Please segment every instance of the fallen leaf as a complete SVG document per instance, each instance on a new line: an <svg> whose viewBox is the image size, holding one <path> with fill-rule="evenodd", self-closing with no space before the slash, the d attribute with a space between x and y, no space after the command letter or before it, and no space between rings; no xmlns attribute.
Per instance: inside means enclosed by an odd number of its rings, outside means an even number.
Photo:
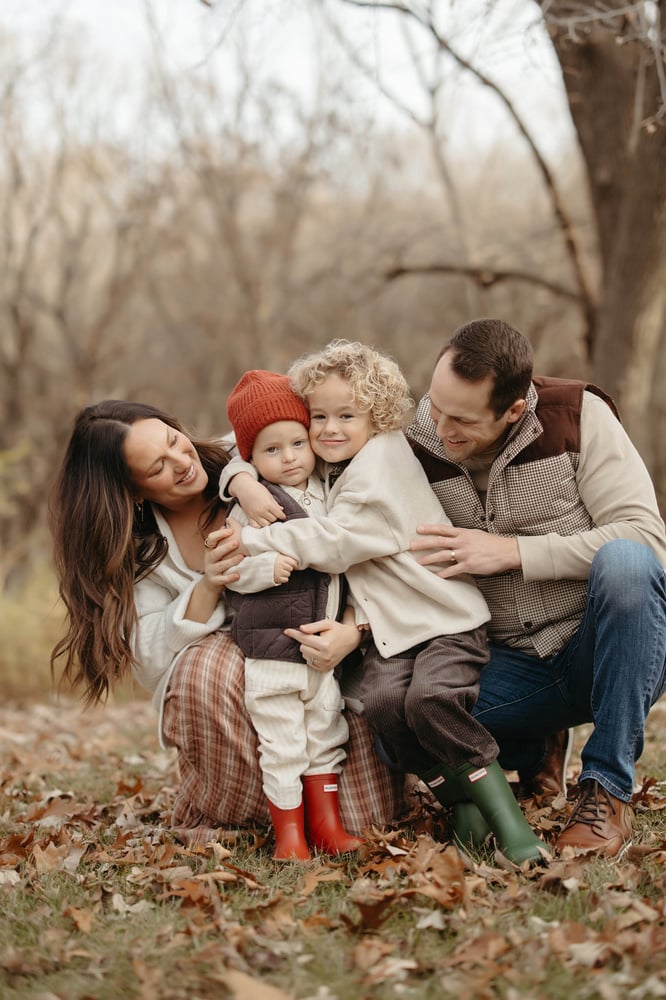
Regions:
<svg viewBox="0 0 666 1000"><path fill-rule="evenodd" d="M395 947L392 942L383 941L378 937L365 936L359 943L354 946L351 953L353 962L356 967L363 971L367 971L373 967L382 958L394 951Z"/></svg>
<svg viewBox="0 0 666 1000"><path fill-rule="evenodd" d="M79 931L85 934L90 932L94 918L93 914L90 910L73 907L69 907L64 911L66 916L70 916Z"/></svg>
<svg viewBox="0 0 666 1000"><path fill-rule="evenodd" d="M235 1000L293 1000L293 996L279 989L261 981L238 970L232 969L227 969L224 974L223 980L230 989Z"/></svg>
<svg viewBox="0 0 666 1000"><path fill-rule="evenodd" d="M64 869L69 852L65 845L58 847L52 843L48 843L43 849L38 843L34 845L32 854L36 872L40 874Z"/></svg>

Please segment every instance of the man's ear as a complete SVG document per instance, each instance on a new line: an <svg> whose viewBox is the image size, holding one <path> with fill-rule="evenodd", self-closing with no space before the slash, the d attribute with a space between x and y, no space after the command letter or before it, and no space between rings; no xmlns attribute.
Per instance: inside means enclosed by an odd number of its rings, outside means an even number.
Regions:
<svg viewBox="0 0 666 1000"><path fill-rule="evenodd" d="M518 399L512 404L506 412L508 423L513 423L518 421L525 411L526 405L526 399Z"/></svg>

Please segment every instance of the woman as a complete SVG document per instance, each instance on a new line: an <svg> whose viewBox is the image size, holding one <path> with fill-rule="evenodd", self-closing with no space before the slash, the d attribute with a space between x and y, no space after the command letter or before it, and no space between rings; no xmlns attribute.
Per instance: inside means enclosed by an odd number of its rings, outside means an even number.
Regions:
<svg viewBox="0 0 666 1000"><path fill-rule="evenodd" d="M176 747L180 779L172 819L175 834L190 843L210 838L211 828L268 824L269 816L263 793L256 738L243 705L243 657L229 636L225 592L227 585L239 578L235 568L241 559L225 525L227 506L218 496L219 475L230 456L220 444L191 439L175 419L149 405L111 400L85 407L78 415L52 495L50 514L60 592L68 614L68 631L52 651L52 668L62 656L67 680L83 686L88 704L104 699L113 683L131 674L148 690L159 713L161 745ZM340 784L340 812L347 829L359 834L365 825L390 822L402 807L402 780L377 758L364 720L348 710L350 738ZM302 626L301 653L321 670L332 669L359 645L359 633L354 625L327 620Z"/></svg>

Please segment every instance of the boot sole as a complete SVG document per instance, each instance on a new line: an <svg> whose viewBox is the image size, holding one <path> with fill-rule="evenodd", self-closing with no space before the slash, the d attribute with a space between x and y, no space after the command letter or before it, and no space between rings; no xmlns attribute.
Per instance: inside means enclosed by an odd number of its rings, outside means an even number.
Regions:
<svg viewBox="0 0 666 1000"><path fill-rule="evenodd" d="M613 855L605 854L603 849L591 847L589 848L576 847L573 845L565 844L563 848L556 845L556 850L560 852L569 848L576 852L576 856L583 858L599 857L618 862L623 859L627 852L633 845L633 837L628 840L624 841L618 852Z"/></svg>

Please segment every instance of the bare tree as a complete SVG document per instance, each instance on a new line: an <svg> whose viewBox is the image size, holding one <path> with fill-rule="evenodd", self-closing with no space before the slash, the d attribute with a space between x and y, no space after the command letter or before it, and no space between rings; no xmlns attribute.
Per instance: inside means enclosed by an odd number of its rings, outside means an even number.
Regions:
<svg viewBox="0 0 666 1000"><path fill-rule="evenodd" d="M626 424L649 464L656 468L664 462L664 448L658 448L650 413L654 410L658 388L655 379L666 340L666 76L664 60L666 2L570 2L566 0L529 0L544 20L558 59L584 165L596 235L600 280L595 281L566 192L512 98L494 75L459 50L440 25L443 3L360 0L318 0L318 4L372 9L380 16L397 16L414 26L428 43L480 83L503 107L518 136L526 143L546 193L568 262L568 278L489 262L440 258L415 265L406 260L386 272L389 282L410 273L460 274L484 288L505 281L530 282L574 303L589 374L617 396ZM491 0L486 9L498 6Z"/></svg>
<svg viewBox="0 0 666 1000"><path fill-rule="evenodd" d="M224 399L235 379L247 368L266 367L281 371L306 346L334 335L340 327L336 321L357 296L364 277L358 270L341 295L339 277L351 247L358 247L357 220L366 213L350 196L355 211L340 220L340 198L333 198L336 149L350 140L345 93L315 86L308 104L282 81L259 79L251 44L235 47L225 38L193 77L172 76L156 47L156 82L161 111L170 128L173 144L169 159L160 166L160 187L170 193L163 203L161 244L162 252L151 275L151 292L165 335L174 346L187 323L192 350L182 361L192 387L196 387L197 408L193 418L199 428L213 431L226 421ZM215 57L226 55L227 76L219 73ZM321 322L323 301L328 309L325 322ZM372 193L362 198L363 206L372 201ZM364 269L374 276L374 261Z"/></svg>
<svg viewBox="0 0 666 1000"><path fill-rule="evenodd" d="M543 0L540 5L562 68L569 105L585 164L598 237L601 277L591 355L593 376L618 397L625 421L647 460L654 464L657 441L652 432L655 422L650 416L661 389L654 376L666 341L666 1L630 3L613 0L604 4Z"/></svg>
<svg viewBox="0 0 666 1000"><path fill-rule="evenodd" d="M92 138L88 146L70 126L69 115L84 82L80 64L61 50L56 61L50 46L26 62L16 61L0 98L0 330L0 551L0 590L15 568L24 565L30 533L43 528L43 513L54 462L74 409L93 398L104 383L111 382L121 359L134 351L136 342L127 319L150 249L148 222L153 206L141 184L134 183L129 154ZM48 123L40 122L44 135L37 134L31 108L39 82L48 86L39 105ZM64 75L66 83L65 101L59 87Z"/></svg>

